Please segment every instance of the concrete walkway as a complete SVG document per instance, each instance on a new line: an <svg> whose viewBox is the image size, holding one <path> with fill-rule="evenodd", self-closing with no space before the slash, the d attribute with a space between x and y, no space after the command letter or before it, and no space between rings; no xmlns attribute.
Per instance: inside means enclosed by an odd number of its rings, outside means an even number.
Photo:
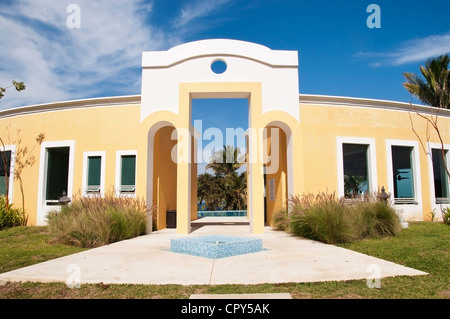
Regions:
<svg viewBox="0 0 450 319"><path fill-rule="evenodd" d="M15 281L51 282L56 281L71 284L79 283L132 284L178 284L185 285L250 284L296 282L336 281L378 277L427 275L426 273L410 268L338 247L295 237L283 232L274 231L266 226L264 234L259 235L251 234L245 217L227 217L223 218L209 217L193 222L193 232L188 235L177 235L174 229L168 229L75 254L0 274L0 282ZM264 251L219 259L211 259L169 252L170 239L191 236L201 236L207 234L232 235L259 238L263 240Z"/></svg>

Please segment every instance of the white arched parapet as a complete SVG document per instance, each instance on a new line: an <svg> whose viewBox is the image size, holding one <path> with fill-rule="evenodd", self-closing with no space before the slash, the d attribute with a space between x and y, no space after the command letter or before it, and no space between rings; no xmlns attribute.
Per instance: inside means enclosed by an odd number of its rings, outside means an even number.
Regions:
<svg viewBox="0 0 450 319"><path fill-rule="evenodd" d="M144 52L142 58L142 88L141 121L151 114L160 111L169 111L179 115L179 83L250 82L257 82L262 84L262 113L273 111L284 111L299 120L298 81L298 51L272 50L264 46L244 41L221 39L214 39L191 42L177 46L167 51ZM218 59L224 61L227 67L224 73L217 74L212 71L211 64Z"/></svg>

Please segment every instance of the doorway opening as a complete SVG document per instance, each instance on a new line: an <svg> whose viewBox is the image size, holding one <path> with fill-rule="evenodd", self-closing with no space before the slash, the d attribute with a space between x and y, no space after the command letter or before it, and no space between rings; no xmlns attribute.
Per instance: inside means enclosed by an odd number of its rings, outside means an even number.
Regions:
<svg viewBox="0 0 450 319"><path fill-rule="evenodd" d="M60 205L59 200L62 196L66 196L68 192L69 164L69 159L70 147L55 147L53 148L48 148L47 151L46 175L45 184L45 204L49 206L56 205Z"/></svg>
<svg viewBox="0 0 450 319"><path fill-rule="evenodd" d="M275 124L272 124L265 127L264 138L264 144L266 157L264 161L264 222L266 226L271 226L274 214L280 211L287 210L288 208L288 159L288 152L289 136L282 127Z"/></svg>
<svg viewBox="0 0 450 319"><path fill-rule="evenodd" d="M176 228L177 190L177 169L176 158L171 158L177 154L176 150L177 146L176 135L176 130L172 125L167 125L156 130L153 137L149 135L149 140L153 142L151 149L151 153L153 157L153 165L152 169L153 179L152 196L153 200L153 204L156 208L156 210L153 222L154 226L157 230L168 228Z"/></svg>
<svg viewBox="0 0 450 319"><path fill-rule="evenodd" d="M192 188L196 193L196 214L192 215L192 229L195 230L206 225L249 225L249 220L247 214L247 165L246 160L247 148L245 134L249 126L249 99L241 98L198 98L191 101L191 124L194 130L195 137L194 142L194 150L195 158L193 163L197 168L197 178L193 180L197 186Z"/></svg>

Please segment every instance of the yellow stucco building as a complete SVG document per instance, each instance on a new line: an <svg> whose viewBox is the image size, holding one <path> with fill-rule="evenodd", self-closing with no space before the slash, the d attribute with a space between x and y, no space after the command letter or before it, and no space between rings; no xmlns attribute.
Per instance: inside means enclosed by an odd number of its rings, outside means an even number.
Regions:
<svg viewBox="0 0 450 319"><path fill-rule="evenodd" d="M289 196L312 192L330 191L342 196L378 191L384 186L404 220L427 220L450 201L448 178L445 174L441 143L436 134L427 128L425 120L415 112L431 117L436 114L436 108L389 101L329 96L303 95L298 92L298 56L296 51L282 51L243 41L217 39L192 42L175 47L167 51L144 52L142 58L142 95L89 99L28 106L0 111L0 134L6 145L1 147L10 161L10 168L1 172L10 182L9 197L16 206L22 206L20 186L14 177L16 150L27 145L37 161L22 172L25 203L30 225L45 225L48 211L55 208L63 191L70 197L79 191L83 194L102 194L113 188L117 196L137 196L146 200L148 206L157 206L158 228L165 228L167 211L176 210L177 233L190 233L191 220L197 219L196 190L196 138L191 119L192 99L213 98L248 98L249 128L247 132L248 215L251 233L262 233L276 211L285 207ZM445 155L450 148L450 111L439 109L439 119ZM45 134L45 141L33 150L35 139L41 133ZM224 66L220 72L211 67L218 61ZM20 136L22 144L13 143Z"/></svg>

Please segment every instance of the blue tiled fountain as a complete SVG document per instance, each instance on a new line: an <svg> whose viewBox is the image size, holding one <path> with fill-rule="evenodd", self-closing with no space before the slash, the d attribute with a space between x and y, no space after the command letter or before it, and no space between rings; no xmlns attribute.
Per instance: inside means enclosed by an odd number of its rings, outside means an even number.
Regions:
<svg viewBox="0 0 450 319"><path fill-rule="evenodd" d="M171 239L170 244L170 251L180 253L202 257L216 259L262 251L263 249L262 239L249 238L236 236L214 235L205 236Z"/></svg>

